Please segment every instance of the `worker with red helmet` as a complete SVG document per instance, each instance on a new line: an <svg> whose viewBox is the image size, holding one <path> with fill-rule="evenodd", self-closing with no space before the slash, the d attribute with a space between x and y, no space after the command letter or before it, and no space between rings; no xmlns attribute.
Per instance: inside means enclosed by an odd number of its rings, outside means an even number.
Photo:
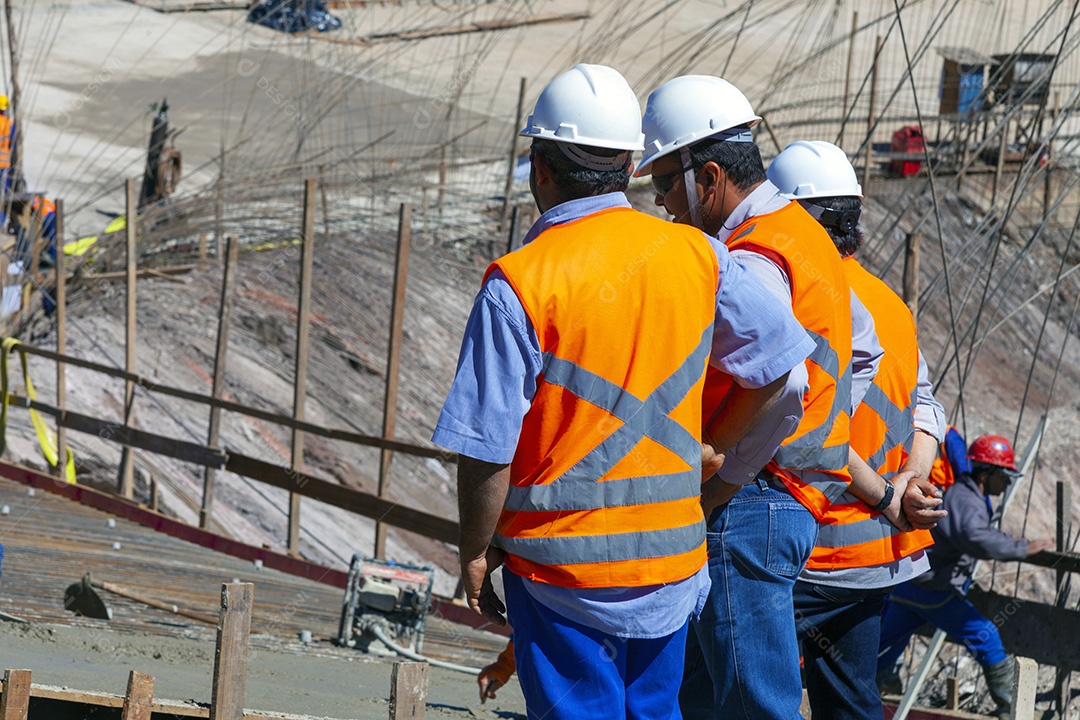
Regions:
<svg viewBox="0 0 1080 720"><path fill-rule="evenodd" d="M1004 650L996 624L980 614L966 597L976 560L1017 560L1053 547L1053 541L1019 539L992 526L993 508L990 497L1001 495L1020 474L1016 467L1013 449L1006 438L995 435L982 435L968 448L969 472L962 472L944 496L944 508L948 514L932 531L935 544L927 550L932 570L912 581L896 587L887 603L883 616L880 651L878 657L878 683L883 692L899 690L896 662L914 631L926 621L945 631L951 640L963 643L983 668L991 696L1003 718L1011 709L1011 687L1015 659Z"/></svg>

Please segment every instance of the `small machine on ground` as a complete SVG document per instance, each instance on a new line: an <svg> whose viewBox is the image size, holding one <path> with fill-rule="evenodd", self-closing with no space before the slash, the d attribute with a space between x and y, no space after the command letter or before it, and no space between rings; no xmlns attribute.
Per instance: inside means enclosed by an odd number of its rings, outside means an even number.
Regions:
<svg viewBox="0 0 1080 720"><path fill-rule="evenodd" d="M434 571L431 567L386 561L355 554L352 558L345 591L337 643L349 647L364 646L377 639L388 645L399 644L416 654L422 651L425 623L432 598Z"/></svg>

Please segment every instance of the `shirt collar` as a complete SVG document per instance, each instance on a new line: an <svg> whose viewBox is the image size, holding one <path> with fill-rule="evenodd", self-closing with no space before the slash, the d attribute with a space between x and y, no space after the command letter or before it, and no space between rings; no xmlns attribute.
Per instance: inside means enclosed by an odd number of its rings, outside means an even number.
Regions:
<svg viewBox="0 0 1080 720"><path fill-rule="evenodd" d="M722 243L726 243L733 231L749 218L779 210L791 201L781 195L779 189L767 179L756 188L738 205L724 222L716 237Z"/></svg>
<svg viewBox="0 0 1080 720"><path fill-rule="evenodd" d="M556 225L574 221L603 210L615 208L632 208L623 192L613 192L596 196L592 196L571 200L558 205L543 213L533 225L522 241L522 245L526 245L532 241L544 231Z"/></svg>

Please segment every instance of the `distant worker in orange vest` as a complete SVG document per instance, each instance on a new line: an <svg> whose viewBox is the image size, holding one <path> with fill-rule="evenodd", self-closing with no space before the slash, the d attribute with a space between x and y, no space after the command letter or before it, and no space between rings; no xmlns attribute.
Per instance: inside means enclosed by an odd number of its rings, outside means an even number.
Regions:
<svg viewBox="0 0 1080 720"><path fill-rule="evenodd" d="M8 115L9 101L7 95L0 95L0 190L5 196L11 193L13 180L12 171L12 161L14 146L15 129L13 119Z"/></svg>
<svg viewBox="0 0 1080 720"><path fill-rule="evenodd" d="M918 345L915 321L905 303L886 284L861 266L854 256L865 240L859 222L862 210L862 189L843 149L825 141L798 141L788 146L771 162L767 175L786 197L798 202L825 228L842 258L843 271L854 293L871 314L877 339L884 352L872 382L858 398L853 391L849 463L853 479L851 490L835 500L821 517L815 547L794 589L795 616L803 654L805 683L813 715L843 720L880 720L884 714L875 683L882 606L892 588L925 572L930 566L925 550L933 541L928 529L945 513L931 508L940 504L939 494L926 479L945 431L945 412L933 395L927 369ZM918 508L904 507L913 515L884 513L897 499L892 482L905 473L926 499ZM885 488L866 495L859 487L872 488L876 485Z"/></svg>
<svg viewBox="0 0 1080 720"><path fill-rule="evenodd" d="M936 457L929 478L930 482L943 491L952 486L960 475L971 472L971 462L967 457L967 448L963 437L954 426L948 425L944 439L939 446L938 457Z"/></svg>
<svg viewBox="0 0 1080 720"><path fill-rule="evenodd" d="M31 205L31 227L40 228L41 237L46 241L46 253L54 260L56 251L56 206L53 201L40 195L35 195Z"/></svg>
<svg viewBox="0 0 1080 720"><path fill-rule="evenodd" d="M640 104L622 76L608 66L578 65L546 85L521 134L532 139L530 185L541 216L526 235L523 246L490 265L467 324L456 376L433 435L435 442L458 453L461 576L469 606L494 621L513 625L516 668L530 718L560 719L679 718L677 696L682 675L689 618L700 613L709 588L704 519L700 502L703 457L712 455L702 444L702 390L707 364L737 378L726 409L709 429L736 440L784 392L791 369L802 364L814 346L787 307L698 229L676 226L632 209L623 194L633 169L632 154L642 149ZM504 561L505 604L494 594L489 574Z"/></svg>

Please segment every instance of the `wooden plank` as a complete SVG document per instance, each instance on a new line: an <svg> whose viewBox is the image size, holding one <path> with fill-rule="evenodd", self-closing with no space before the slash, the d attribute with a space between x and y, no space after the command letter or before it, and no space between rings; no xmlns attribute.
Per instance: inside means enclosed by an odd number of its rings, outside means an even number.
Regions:
<svg viewBox="0 0 1080 720"><path fill-rule="evenodd" d="M0 697L0 720L27 720L28 716L31 685L31 671L23 669L7 669L4 674L4 688L3 693Z"/></svg>
<svg viewBox="0 0 1080 720"><path fill-rule="evenodd" d="M303 203L301 259L299 281L299 296L297 310L297 331L293 415L294 420L303 421L306 392L314 245L314 221L317 183L315 179L306 179ZM301 495L290 490L290 503L288 519L287 547L290 554L299 555L300 529ZM304 433L295 426L292 430L291 454L292 468L295 472L304 472Z"/></svg>
<svg viewBox="0 0 1080 720"><path fill-rule="evenodd" d="M363 39L368 42L394 40L417 40L435 37L498 30L534 25L573 22L590 18L591 14L586 11L564 14L555 14L532 16L521 18L509 18L486 21L480 21L460 25L424 28L402 31L396 31L371 34Z"/></svg>
<svg viewBox="0 0 1080 720"><path fill-rule="evenodd" d="M10 86L9 99L10 115L14 125L14 133L11 144L10 169L11 175L11 187L15 187L22 170L23 132L24 115L21 100L21 88L19 74L20 51L18 41L18 29L13 17L12 0L4 0L4 6L9 54Z"/></svg>
<svg viewBox="0 0 1080 720"><path fill-rule="evenodd" d="M129 373L136 373L136 326L137 256L136 239L137 221L135 179L129 178L126 182L126 295L125 370ZM123 450L120 467L119 486L121 496L132 499L134 492L134 461L132 449L126 445ZM129 379L125 384L124 415L124 427L129 428L132 419L134 396L134 385Z"/></svg>
<svg viewBox="0 0 1080 720"><path fill-rule="evenodd" d="M64 245L64 199L56 199L55 204L55 265L56 285L54 298L56 307L56 350L59 355L66 355L66 277ZM58 460L56 468L57 477L63 480L65 476L65 469L67 454L67 429L58 421L57 426L57 438ZM59 361L56 365L56 385L57 407L62 412L66 407L66 365Z"/></svg>
<svg viewBox="0 0 1080 720"><path fill-rule="evenodd" d="M151 720L155 677L134 670L129 673L128 683L121 715L121 720Z"/></svg>
<svg viewBox="0 0 1080 720"><path fill-rule="evenodd" d="M993 621L998 628L1005 648L1013 654L1031 658L1040 664L1053 666L1070 671L1080 671L1080 612L1073 610L986 592L974 588L968 597L979 612Z"/></svg>
<svg viewBox="0 0 1080 720"><path fill-rule="evenodd" d="M510 221L507 242L507 247L506 252L509 253L513 251L517 242L519 232L521 217L521 206L515 206L512 211Z"/></svg>
<svg viewBox="0 0 1080 720"><path fill-rule="evenodd" d="M296 489L305 496L363 516L378 519L387 524L455 545L458 541L458 526L457 522L394 502L310 476L304 473L297 473L286 467L230 452L225 467L230 471L285 489Z"/></svg>
<svg viewBox="0 0 1080 720"><path fill-rule="evenodd" d="M500 227L505 229L513 187L513 178L517 163L517 156L518 134L522 126L522 118L526 87L526 78L521 76L514 124L510 146L509 160L505 184Z"/></svg>
<svg viewBox="0 0 1080 720"><path fill-rule="evenodd" d="M124 697L111 693L81 690L35 683L31 685L30 697L52 700L98 708L123 708ZM152 704L153 713L171 717L209 718L209 708L197 705L190 701L180 701L165 699L153 699ZM311 715L301 715L277 713L268 714L257 711L245 712L244 720L311 720ZM4 685L0 682L0 693Z"/></svg>
<svg viewBox="0 0 1080 720"><path fill-rule="evenodd" d="M400 205L397 249L395 259L395 276L392 294L392 303L384 400L383 439L392 439L395 433L403 320L406 303L406 290L411 237L411 226L412 206L408 202ZM387 498L390 492L392 453L384 449L380 455L378 494L380 498ZM377 521L376 526L374 555L378 558L384 558L387 529L383 523Z"/></svg>
<svg viewBox="0 0 1080 720"><path fill-rule="evenodd" d="M96 371L109 376L130 380L141 387L161 394L179 398L242 414L331 439L337 440L424 457L436 458L445 462L454 463L457 459L456 454L436 448L420 446L405 442L395 441L348 431L327 428L305 421L298 421L290 417L210 396L164 385L138 375L73 356L61 355L46 349L21 344L16 347L17 351ZM4 260L0 255L0 264Z"/></svg>
<svg viewBox="0 0 1080 720"><path fill-rule="evenodd" d="M1074 573L1080 573L1080 553L1071 552L1043 551L1034 555L1030 555L1022 560L1023 563L1054 569L1058 571Z"/></svg>
<svg viewBox="0 0 1080 720"><path fill-rule="evenodd" d="M858 24L858 13L853 11L851 30L848 43L848 50L844 86L843 99L841 108L846 114L848 111L848 105L850 90L855 40ZM843 147L844 132L847 122L842 122L840 129L837 142L838 146Z"/></svg>
<svg viewBox="0 0 1080 720"><path fill-rule="evenodd" d="M939 708L912 707L907 716L907 720L988 720L987 716L956 710L951 710ZM898 708L894 702L883 702L884 720L893 720L896 716Z"/></svg>
<svg viewBox="0 0 1080 720"><path fill-rule="evenodd" d="M389 720L423 720L425 716L426 699L429 677L429 665L425 662L401 662L393 663L389 704Z"/></svg>
<svg viewBox="0 0 1080 720"><path fill-rule="evenodd" d="M865 142L865 156L862 181L863 192L868 193L871 168L871 157L873 142L874 117L875 112L878 76L879 58L882 46L882 37L877 35L871 73L871 82L869 92L869 107L867 127L867 136Z"/></svg>
<svg viewBox="0 0 1080 720"><path fill-rule="evenodd" d="M226 254L219 308L219 322L214 363L214 372L212 384L212 396L219 399L224 393L226 360L237 269L239 242L231 236L226 239ZM211 519L214 494L214 481L216 470L208 466L205 470L202 501L200 511L200 528L209 528ZM221 408L211 405L210 411L207 445L215 449L219 444L221 413Z"/></svg>
<svg viewBox="0 0 1080 720"><path fill-rule="evenodd" d="M956 676L950 676L946 678L946 708L950 710L955 710L959 709L960 698L959 691L959 682Z"/></svg>
<svg viewBox="0 0 1080 720"><path fill-rule="evenodd" d="M1068 482L1059 480L1056 484L1056 552L1061 553L1067 552L1070 538L1071 512L1072 499L1071 488ZM1068 582L1069 573L1061 567L1056 567L1057 604L1063 605L1068 592Z"/></svg>
<svg viewBox="0 0 1080 720"><path fill-rule="evenodd" d="M181 265L138 270L136 274L137 278L159 277L167 275L175 275L189 273L197 269L199 265L193 264ZM119 280L127 280L127 270L122 271L77 274L67 279L73 283Z"/></svg>
<svg viewBox="0 0 1080 720"><path fill-rule="evenodd" d="M903 300L907 305L913 317L918 317L918 298L920 290L920 249L921 233L908 233L906 237L905 258L903 273Z"/></svg>
<svg viewBox="0 0 1080 720"><path fill-rule="evenodd" d="M995 168L991 194L990 207L993 208L999 193L1000 180L1003 172L1007 147L1007 138L1008 122L1007 118L1003 122L1000 138L997 161Z"/></svg>
<svg viewBox="0 0 1080 720"><path fill-rule="evenodd" d="M1038 663L1028 657L1016 657L1016 667L1012 691L1013 708L1011 716L1012 720L1035 720L1035 704L1038 688Z"/></svg>
<svg viewBox="0 0 1080 720"><path fill-rule="evenodd" d="M21 396L9 395L10 404L31 408L58 418L58 422L72 430L97 435L103 439L121 443L126 446L139 449L201 465L220 468L226 465L226 457L223 451L127 427L69 411L62 412L53 406Z"/></svg>
<svg viewBox="0 0 1080 720"><path fill-rule="evenodd" d="M218 628L213 677L212 693L209 716L210 720L244 720L243 706L245 697L247 662L254 585L250 583L226 583L222 585L221 604L221 614Z"/></svg>
<svg viewBox="0 0 1080 720"><path fill-rule="evenodd" d="M1056 550L1060 553L1067 551L1070 539L1072 498L1071 487L1068 482L1059 480L1056 484ZM1065 717L1071 696L1069 670L1056 667L1053 691L1054 705L1059 717ZM1059 567L1056 571L1056 581L1057 595L1055 604L1059 607L1066 607L1070 588L1070 574Z"/></svg>
<svg viewBox="0 0 1080 720"><path fill-rule="evenodd" d="M109 592L155 608L160 610L192 619L211 625L218 625L219 617L182 608L147 596L125 587L111 583L93 581L92 585Z"/></svg>

